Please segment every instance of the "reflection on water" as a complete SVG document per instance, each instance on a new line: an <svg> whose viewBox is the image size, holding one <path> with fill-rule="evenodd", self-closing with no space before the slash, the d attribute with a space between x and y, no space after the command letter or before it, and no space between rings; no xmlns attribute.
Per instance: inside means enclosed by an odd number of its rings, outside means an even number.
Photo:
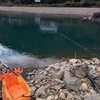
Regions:
<svg viewBox="0 0 100 100"><path fill-rule="evenodd" d="M100 56L100 24L91 22L89 21L85 21L83 22L76 18L74 19L68 18L64 16L55 16L43 15L23 14L18 14L0 13L0 44L1 42L0 49L0 56L2 60L7 62L8 64L10 59L11 63L12 62L15 64L19 64L22 66L26 65L33 66L43 66L49 63L52 63L52 61L56 62L58 62L51 57L74 57L75 51L77 55L82 57L85 56L94 57L94 55L92 55L85 50L81 48L67 39L61 36L61 34L63 34L68 37L85 47L87 48L96 54ZM44 57L46 59L37 59L40 57ZM46 57L49 57L47 60ZM9 59L8 61L7 58Z"/></svg>
<svg viewBox="0 0 100 100"><path fill-rule="evenodd" d="M4 46L3 47L0 43L0 61L1 61L9 65L10 66L15 67L15 66L19 67L17 66L24 67L36 67L34 68L39 67L44 67L48 65L54 63L59 62L61 61L53 58L41 59L40 59L32 56L32 57L26 54L20 53L19 53L16 51L10 49Z"/></svg>

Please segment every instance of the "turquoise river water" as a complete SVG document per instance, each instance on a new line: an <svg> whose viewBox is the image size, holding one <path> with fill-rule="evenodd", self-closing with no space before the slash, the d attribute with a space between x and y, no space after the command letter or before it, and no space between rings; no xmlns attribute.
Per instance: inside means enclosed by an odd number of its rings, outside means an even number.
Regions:
<svg viewBox="0 0 100 100"><path fill-rule="evenodd" d="M98 23L93 22L89 21L82 21L78 18L70 18L66 16L61 15L59 16L49 15L29 14L11 13L1 12L0 15L0 60L7 64L12 66L33 67L42 67L52 63L60 62L62 58L73 57L76 55L77 59L79 57L89 57L89 58L94 57L96 56L85 50L87 49L96 54L100 57L100 24ZM80 47L77 43L78 43L84 47L85 47L85 49ZM76 44L71 41L70 42L69 38L74 41L76 42ZM64 36L61 35L63 34Z"/></svg>

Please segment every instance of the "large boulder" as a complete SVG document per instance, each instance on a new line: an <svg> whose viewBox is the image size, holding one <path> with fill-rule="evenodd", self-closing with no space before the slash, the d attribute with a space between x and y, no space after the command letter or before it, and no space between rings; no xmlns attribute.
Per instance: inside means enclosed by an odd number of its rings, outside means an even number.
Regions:
<svg viewBox="0 0 100 100"><path fill-rule="evenodd" d="M100 12L97 12L93 14L92 18L100 18Z"/></svg>
<svg viewBox="0 0 100 100"><path fill-rule="evenodd" d="M84 100L100 100L100 95L98 94L94 94L90 95L87 95Z"/></svg>
<svg viewBox="0 0 100 100"><path fill-rule="evenodd" d="M100 12L95 12L97 13L94 13L92 17L92 21L99 22L100 24Z"/></svg>
<svg viewBox="0 0 100 100"><path fill-rule="evenodd" d="M81 85L81 81L79 81L79 79L75 77L70 77L72 78L68 78L64 79L64 84L66 88L66 89L71 90L78 92Z"/></svg>

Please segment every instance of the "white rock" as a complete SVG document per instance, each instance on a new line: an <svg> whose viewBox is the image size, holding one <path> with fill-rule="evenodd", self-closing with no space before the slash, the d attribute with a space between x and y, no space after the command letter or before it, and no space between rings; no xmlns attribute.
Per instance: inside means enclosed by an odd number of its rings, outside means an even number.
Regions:
<svg viewBox="0 0 100 100"><path fill-rule="evenodd" d="M54 96L53 95L48 97L47 96L46 100L54 100Z"/></svg>
<svg viewBox="0 0 100 100"><path fill-rule="evenodd" d="M87 91L88 89L88 87L86 83L82 83L81 86L81 90L83 91Z"/></svg>
<svg viewBox="0 0 100 100"><path fill-rule="evenodd" d="M63 81L62 81L58 79L54 79L54 81L56 81L58 83L63 84Z"/></svg>
<svg viewBox="0 0 100 100"><path fill-rule="evenodd" d="M100 62L98 58L92 58L92 61L96 62L94 63L96 64L100 64Z"/></svg>
<svg viewBox="0 0 100 100"><path fill-rule="evenodd" d="M89 61L85 60L84 63L85 64L89 65L91 63Z"/></svg>
<svg viewBox="0 0 100 100"><path fill-rule="evenodd" d="M74 63L78 62L77 61L77 59L70 59L69 62Z"/></svg>
<svg viewBox="0 0 100 100"><path fill-rule="evenodd" d="M96 66L94 65L88 65L89 69L91 69L95 70Z"/></svg>
<svg viewBox="0 0 100 100"><path fill-rule="evenodd" d="M55 95L54 100L58 100L58 95Z"/></svg>
<svg viewBox="0 0 100 100"><path fill-rule="evenodd" d="M64 65L65 67L67 62L65 61L63 62L61 62L62 67Z"/></svg>
<svg viewBox="0 0 100 100"><path fill-rule="evenodd" d="M66 99L67 100L74 100L74 98L72 94L70 93L69 93Z"/></svg>

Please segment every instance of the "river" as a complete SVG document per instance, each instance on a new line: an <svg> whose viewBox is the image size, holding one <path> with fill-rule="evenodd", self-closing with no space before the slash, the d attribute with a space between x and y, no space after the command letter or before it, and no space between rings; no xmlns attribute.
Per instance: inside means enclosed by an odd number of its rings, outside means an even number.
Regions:
<svg viewBox="0 0 100 100"><path fill-rule="evenodd" d="M83 57L88 58L95 57L95 54L99 56L100 56L100 24L98 23L93 22L89 21L82 21L78 18L77 17L73 18L68 17L70 16L56 15L44 15L38 14L18 13L0 12L0 60L7 64L11 66L32 67L44 67L50 64L54 63L59 62L63 59L68 58L74 58L76 53L76 58L80 58ZM87 50L91 51L92 52L88 52Z"/></svg>

